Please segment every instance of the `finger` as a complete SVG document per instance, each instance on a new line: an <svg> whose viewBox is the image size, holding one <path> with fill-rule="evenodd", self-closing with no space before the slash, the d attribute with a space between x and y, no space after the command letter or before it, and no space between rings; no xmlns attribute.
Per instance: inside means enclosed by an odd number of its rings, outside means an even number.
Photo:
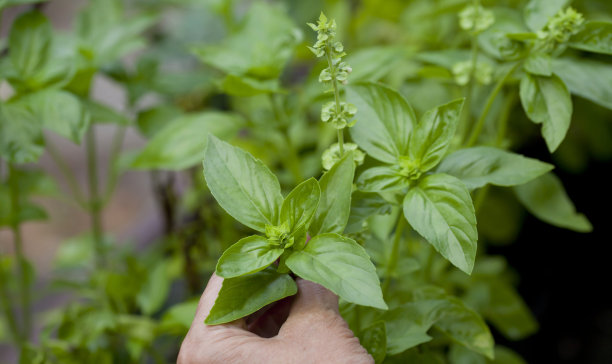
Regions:
<svg viewBox="0 0 612 364"><path fill-rule="evenodd" d="M324 287L316 283L299 278L295 281L298 286L298 292L290 312L290 316L306 311L316 309L330 310L338 313L338 296Z"/></svg>

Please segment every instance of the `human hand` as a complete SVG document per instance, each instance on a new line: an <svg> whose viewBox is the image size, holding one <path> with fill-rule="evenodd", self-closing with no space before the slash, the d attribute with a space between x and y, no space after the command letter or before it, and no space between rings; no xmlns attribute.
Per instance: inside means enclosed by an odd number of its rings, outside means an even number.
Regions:
<svg viewBox="0 0 612 364"><path fill-rule="evenodd" d="M210 326L203 324L218 295L223 279L213 274L200 300L193 323L181 346L177 364L234 364L245 363L252 364L265 363L269 364L280 363L284 364L333 363L370 364L374 363L373 359L361 345L339 313L337 296L322 286L302 279L297 279L298 291L296 296L282 300L252 316L221 325Z"/></svg>

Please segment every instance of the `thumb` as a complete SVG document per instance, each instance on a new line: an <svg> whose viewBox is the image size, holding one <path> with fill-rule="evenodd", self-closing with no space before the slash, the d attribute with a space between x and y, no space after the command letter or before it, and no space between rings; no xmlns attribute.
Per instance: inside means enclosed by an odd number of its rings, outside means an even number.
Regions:
<svg viewBox="0 0 612 364"><path fill-rule="evenodd" d="M324 287L316 283L299 278L295 281L298 287L298 292L292 306L289 314L289 318L296 315L314 310L328 310L338 314L338 296Z"/></svg>

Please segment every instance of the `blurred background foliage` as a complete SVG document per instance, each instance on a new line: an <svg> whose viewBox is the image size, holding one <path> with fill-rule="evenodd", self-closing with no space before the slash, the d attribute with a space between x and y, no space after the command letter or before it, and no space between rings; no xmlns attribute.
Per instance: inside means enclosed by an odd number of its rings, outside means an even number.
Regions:
<svg viewBox="0 0 612 364"><path fill-rule="evenodd" d="M261 1L221 0L94 0L87 2L0 0L2 10L0 136L0 228L0 297L4 314L0 320L0 362L41 363L172 363L195 312L197 300L222 250L249 232L217 206L202 178L201 165L207 133L212 133L252 153L273 169L285 191L304 179L321 173L321 154L334 140L336 130L319 122L319 110L327 97L317 80L323 66L306 47L315 38L304 24L316 20L321 10L338 23L338 35L348 53L346 60L352 67L351 82L379 81L399 90L419 113L471 92L471 118L478 119L498 79L508 71L508 61L520 56L522 43L506 39L505 33L526 33L538 19L529 16L530 3L565 5L570 1L483 0L479 3L494 12L494 25L474 38L460 29L457 14L472 0L358 0ZM552 175L542 191L520 191L488 186L487 197L478 202L479 254L472 277L454 270L415 235L405 247L397 271L406 287L397 287L390 301L434 293L415 288L424 282L440 288L486 319L500 345L495 347L496 363L520 363L524 361L511 347L530 360L548 358L553 362L605 362L606 352L585 353L585 347L567 351L562 342L537 341L529 346L518 343L538 331L538 321L515 288L521 278L503 256L508 254L531 275L550 268L541 259L555 259L554 245L542 224L528 217L529 212L547 223L576 231L591 231L589 220L576 212L567 195L550 212L529 204L528 193L566 193L558 179ZM551 65L575 96L572 123L565 140L552 155L547 150L538 126L528 120L518 98L518 79L510 79L492 105L478 144L502 146L555 164L559 175L572 181L569 191L606 189L607 185L586 183L600 175L588 172L607 170L612 156L612 69L610 56L569 49ZM353 198L356 209L347 229L366 247L383 276L390 251L389 236L398 212L388 202L357 193ZM385 362L425 362L484 363L493 361L452 342L436 329L427 332L434 339ZM45 249L21 235L37 219L61 226L56 220L61 205L78 207L81 216L63 224L74 225L55 249ZM612 21L612 2L605 0L577 0L570 3L589 20ZM368 312L345 304L342 312L363 341L371 340L376 331L363 331ZM480 50L475 82L465 83L460 64L470 60L474 42ZM526 240L547 246L545 256L534 251L507 248ZM129 201L132 193L153 202L135 211L115 201ZM116 214L131 228L116 235L106 224ZM394 318L398 331L410 326L415 318L404 313ZM76 17L61 21L62 9L75 9L79 8ZM501 117L507 119L507 133L499 137L497 125ZM576 246L585 235L561 232ZM580 269L581 263L561 263L553 269ZM597 196L582 194L575 201L579 211L587 205L580 199ZM596 246L583 246L588 251L597 252ZM75 163L71 153L84 157ZM378 211L387 213L364 220Z"/></svg>

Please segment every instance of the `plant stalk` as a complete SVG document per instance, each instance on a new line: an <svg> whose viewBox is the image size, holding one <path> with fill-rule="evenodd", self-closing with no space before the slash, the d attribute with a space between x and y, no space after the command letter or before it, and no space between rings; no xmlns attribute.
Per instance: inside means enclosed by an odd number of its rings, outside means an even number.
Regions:
<svg viewBox="0 0 612 364"><path fill-rule="evenodd" d="M104 267L106 262L105 255L105 251L103 237L102 218L101 213L102 203L100 196L98 177L97 153L96 142L95 126L91 125L88 130L86 135L87 153L87 159L88 163L87 168L88 175L89 201L87 205L89 212L96 256L96 264L98 269Z"/></svg>
<svg viewBox="0 0 612 364"><path fill-rule="evenodd" d="M72 193L75 200L80 207L87 209L87 205L86 200L77 180L74 174L59 152L49 140L46 140L46 147L49 154L67 182L68 186Z"/></svg>
<svg viewBox="0 0 612 364"><path fill-rule="evenodd" d="M28 284L27 269L27 263L23 249L23 243L20 225L20 210L19 187L17 176L17 170L13 164L9 162L9 178L10 188L11 210L11 228L14 240L14 248L17 260L17 271L19 279L19 290L22 318L22 332L21 337L25 339L29 337L31 328L31 304L30 285Z"/></svg>
<svg viewBox="0 0 612 364"><path fill-rule="evenodd" d="M406 226L406 220L403 215L402 211L399 211L399 216L398 221L396 225L395 234L392 247L392 250L387 263L387 276L384 282L382 287L383 297L387 295L391 280L396 270L399 256L399 247L401 239L404 229Z"/></svg>
<svg viewBox="0 0 612 364"><path fill-rule="evenodd" d="M327 44L326 49L326 55L331 76L332 76L332 85L334 93L336 115L339 115L341 110L339 88L337 82L334 65L331 56L331 46ZM344 147L343 128L338 130L338 143L340 156L344 156Z"/></svg>
<svg viewBox="0 0 612 364"><path fill-rule="evenodd" d="M497 83L488 98L484 108L467 142L467 147L471 147L475 145L481 132L487 117L495 99L509 78L516 69L520 63L515 63L508 71Z"/></svg>

